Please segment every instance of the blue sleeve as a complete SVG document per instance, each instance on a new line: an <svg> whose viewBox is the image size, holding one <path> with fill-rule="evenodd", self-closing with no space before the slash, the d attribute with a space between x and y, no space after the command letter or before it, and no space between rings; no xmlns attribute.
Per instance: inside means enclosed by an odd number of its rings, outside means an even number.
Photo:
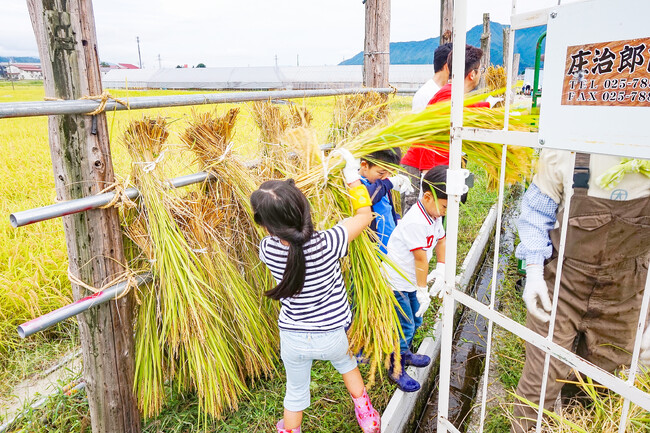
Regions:
<svg viewBox="0 0 650 433"><path fill-rule="evenodd" d="M545 194L533 183L532 183L522 198L521 209L521 213L517 225L520 239L520 243L517 247L516 252L516 258L523 259L529 264L543 264L545 260L551 256L553 247L550 238L549 232L554 228L557 218L557 214L558 204Z"/></svg>
<svg viewBox="0 0 650 433"><path fill-rule="evenodd" d="M393 189L393 184L387 179L380 179L371 184L364 182L372 201L373 205L377 203L387 194Z"/></svg>

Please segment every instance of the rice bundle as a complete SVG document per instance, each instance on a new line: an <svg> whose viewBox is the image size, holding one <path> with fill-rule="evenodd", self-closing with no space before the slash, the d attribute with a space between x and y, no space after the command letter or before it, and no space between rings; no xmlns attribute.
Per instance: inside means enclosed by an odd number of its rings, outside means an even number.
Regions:
<svg viewBox="0 0 650 433"><path fill-rule="evenodd" d="M254 120L260 131L259 144L260 162L258 166L258 175L264 180L284 178L291 167L288 149L282 145L282 139L287 129L289 129L291 124L291 119L288 113L282 110L280 106L271 102L265 102L255 101L251 103L251 110Z"/></svg>
<svg viewBox="0 0 650 433"><path fill-rule="evenodd" d="M498 66L490 65L487 69L485 75L485 83L487 92L492 92L500 89L504 89L504 93L507 85L507 78L504 66Z"/></svg>
<svg viewBox="0 0 650 433"><path fill-rule="evenodd" d="M333 117L333 122L329 136L329 141L333 143L338 143L351 138L379 123L383 122L387 117L389 112L387 100L389 95L370 92L363 94L357 94L336 99Z"/></svg>
<svg viewBox="0 0 650 433"><path fill-rule="evenodd" d="M222 296L209 285L216 277L205 267L196 250L191 247L173 216L179 206L178 197L173 196L164 177L162 167L165 142L168 136L165 119L145 119L131 123L125 133L124 140L133 159L136 185L140 192L140 210L144 217L141 226L148 234L151 269L156 278L157 284L149 287L138 315L136 340L135 390L139 400L139 407L146 417L160 412L165 397L164 380L171 379L179 391L197 391L200 408L204 413L219 417L225 407L237 407L237 397L248 390L240 374L241 361L230 348L235 340L231 325L223 320L219 306L225 302ZM135 242L144 243L142 236Z"/></svg>
<svg viewBox="0 0 650 433"><path fill-rule="evenodd" d="M450 102L442 102L428 106L422 113L408 114L386 127L376 127L342 145L358 157L378 150L396 147L405 148L412 145L434 149L449 150L450 132ZM472 141L463 141L463 150L470 159L482 165L487 173L490 187L495 188L498 182L498 174L501 164L501 155L502 145ZM511 184L524 179L530 175L533 150L527 147L509 146L506 158L505 182ZM463 125L469 128L478 128L498 130L503 129L505 113L503 109L473 108L465 106ZM522 131L531 131L538 117L526 113L509 117L509 130ZM466 99L464 104L469 105L485 99L485 94L479 94Z"/></svg>
<svg viewBox="0 0 650 433"><path fill-rule="evenodd" d="M291 105L290 109L291 117L291 126L294 128L303 127L308 128L311 124L313 117L311 113L305 106L301 106Z"/></svg>

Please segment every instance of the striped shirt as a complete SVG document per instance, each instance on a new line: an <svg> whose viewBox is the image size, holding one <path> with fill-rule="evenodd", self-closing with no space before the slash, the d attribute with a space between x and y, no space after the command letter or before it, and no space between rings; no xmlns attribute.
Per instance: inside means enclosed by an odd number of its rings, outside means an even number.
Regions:
<svg viewBox="0 0 650 433"><path fill-rule="evenodd" d="M330 229L314 233L313 238L304 245L306 272L305 282L302 291L297 296L281 299L281 308L278 321L279 328L283 330L309 332L325 332L348 326L351 322L351 313L339 260L348 254L348 232L343 226L338 225ZM278 283L281 281L286 265L289 247L282 244L278 237L268 236L261 240L259 257L267 266Z"/></svg>

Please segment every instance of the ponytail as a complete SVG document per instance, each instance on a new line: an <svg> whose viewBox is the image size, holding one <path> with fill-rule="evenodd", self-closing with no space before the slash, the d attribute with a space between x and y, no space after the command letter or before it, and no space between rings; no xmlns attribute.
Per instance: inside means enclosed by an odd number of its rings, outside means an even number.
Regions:
<svg viewBox="0 0 650 433"><path fill-rule="evenodd" d="M287 261L282 279L276 287L263 293L274 300L296 296L303 290L306 274L306 267L304 251L304 244L310 240L314 232L309 203L304 195L295 185L294 180L284 181L275 180L264 182L251 196L251 204L253 209L255 222L266 228L270 234L279 238L289 243Z"/></svg>

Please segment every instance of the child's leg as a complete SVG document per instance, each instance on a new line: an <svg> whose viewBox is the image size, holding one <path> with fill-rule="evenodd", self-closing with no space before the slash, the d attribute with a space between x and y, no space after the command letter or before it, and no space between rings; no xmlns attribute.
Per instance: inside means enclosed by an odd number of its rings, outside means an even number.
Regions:
<svg viewBox="0 0 650 433"><path fill-rule="evenodd" d="M342 374L343 381L347 389L353 398L357 398L361 396L365 388L363 380L358 367L355 367L354 369L346 373Z"/></svg>
<svg viewBox="0 0 650 433"><path fill-rule="evenodd" d="M411 307L412 314L409 318L412 322L412 332L410 332L410 337L406 339L407 345L407 350L409 350L414 336L416 331L422 325L423 321L423 317L416 317L415 314L419 309L420 303L418 302L416 292L408 292L408 296ZM401 352L404 352L403 348Z"/></svg>
<svg viewBox="0 0 650 433"><path fill-rule="evenodd" d="M286 391L284 401L284 429L296 429L300 426L302 419L302 411L310 405L310 393L309 388L311 376L311 371L312 359L303 353L308 348L308 334L296 332L281 331L280 330L281 350L281 357L285 367L286 377Z"/></svg>
<svg viewBox="0 0 650 433"><path fill-rule="evenodd" d="M413 298L417 301L414 291L412 298L410 292L394 291L393 293L403 312L400 312L397 308L398 317L404 336L400 338L400 352L404 353L407 351L415 333L415 313L417 309L413 310L412 299Z"/></svg>

